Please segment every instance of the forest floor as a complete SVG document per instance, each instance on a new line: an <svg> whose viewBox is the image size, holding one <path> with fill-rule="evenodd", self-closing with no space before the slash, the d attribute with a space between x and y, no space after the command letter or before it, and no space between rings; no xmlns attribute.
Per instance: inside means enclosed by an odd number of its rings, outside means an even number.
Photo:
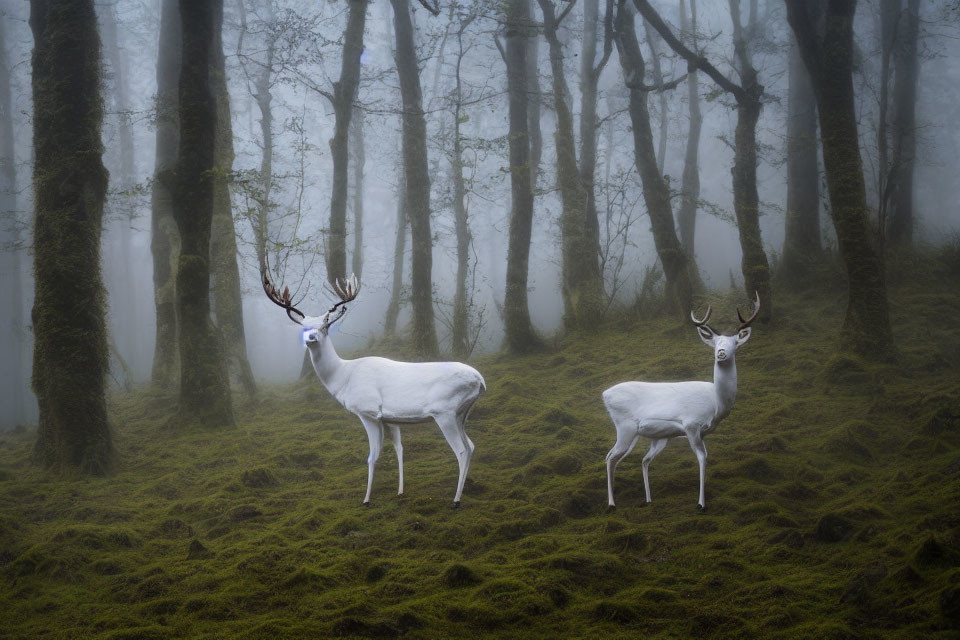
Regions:
<svg viewBox="0 0 960 640"><path fill-rule="evenodd" d="M476 450L460 509L450 508L457 478L456 459L434 425L405 427L406 496L396 497L396 456L388 443L379 462L371 507L361 507L366 479L367 440L358 420L334 403L317 382L261 390L256 405L239 400L237 430L176 432L166 427L176 400L148 391L111 399L120 468L111 477L59 479L28 463L33 432L0 436L0 638L269 638L344 637L957 638L960 618L960 299L956 275L925 263L916 279L891 285L891 315L900 361L895 365L871 366L835 352L844 301L841 294L780 295L773 325L755 327L751 341L737 353L740 393L732 414L708 437L707 510L697 513L697 463L686 441L673 441L651 466L652 506L643 507L642 444L620 464L616 485L617 511L607 512L604 457L616 438L599 394L620 380L710 379L712 359L691 326L664 319L623 318L594 338L566 337L551 352L518 358L495 354L474 360L489 386L467 425ZM734 318L734 296L713 295L715 317Z"/></svg>

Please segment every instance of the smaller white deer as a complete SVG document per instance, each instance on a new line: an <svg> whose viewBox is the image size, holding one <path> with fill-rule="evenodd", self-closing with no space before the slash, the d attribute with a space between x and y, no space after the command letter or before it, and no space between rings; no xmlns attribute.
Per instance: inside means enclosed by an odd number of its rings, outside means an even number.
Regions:
<svg viewBox="0 0 960 640"><path fill-rule="evenodd" d="M341 405L360 419L368 436L369 444L367 489L363 504L370 502L375 466L382 448L385 425L390 427L399 467L399 496L404 493L403 459L400 426L435 421L458 459L459 477L453 506L459 506L474 447L465 430L468 413L486 388L482 375L470 366L455 362L405 363L378 357L364 357L348 360L339 357L329 336L329 328L347 312L345 305L356 298L360 287L355 275L351 275L347 283L334 282L334 290L341 299L321 317L308 317L293 306L288 287L280 293L270 281L268 265L264 264L261 269L263 289L273 302L286 310L289 318L304 327L303 338L318 378L328 391Z"/></svg>
<svg viewBox="0 0 960 640"><path fill-rule="evenodd" d="M705 468L707 453L703 438L729 414L734 404L737 390L736 352L751 336L750 326L761 309L758 293L753 314L746 321L737 309L740 324L734 336L721 335L707 325L712 310L709 305L703 318L698 320L691 311L691 318L702 341L714 349L714 383L695 381L665 383L627 382L616 385L603 392L603 401L616 427L617 441L606 457L609 507L614 508L614 475L618 463L629 454L641 435L652 442L642 461L642 472L647 503L652 502L648 474L649 463L665 448L669 437L686 437L699 462L699 510L705 509Z"/></svg>

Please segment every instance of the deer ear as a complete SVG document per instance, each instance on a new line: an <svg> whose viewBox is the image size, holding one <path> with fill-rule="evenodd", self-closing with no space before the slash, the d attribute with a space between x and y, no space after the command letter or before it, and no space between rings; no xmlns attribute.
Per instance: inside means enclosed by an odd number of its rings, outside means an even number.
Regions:
<svg viewBox="0 0 960 640"><path fill-rule="evenodd" d="M715 345L715 333L709 327L705 326L698 326L697 328L698 334L703 342L709 346L714 347Z"/></svg>
<svg viewBox="0 0 960 640"><path fill-rule="evenodd" d="M752 328L748 327L741 330L737 335L737 347L741 346L748 341L751 336L752 332Z"/></svg>

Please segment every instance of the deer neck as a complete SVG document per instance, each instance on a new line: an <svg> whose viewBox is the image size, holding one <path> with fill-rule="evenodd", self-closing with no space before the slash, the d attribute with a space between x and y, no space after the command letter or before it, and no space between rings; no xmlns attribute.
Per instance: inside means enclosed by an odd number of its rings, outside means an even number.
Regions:
<svg viewBox="0 0 960 640"><path fill-rule="evenodd" d="M337 372L340 370L344 361L340 358L335 349L332 339L328 336L319 344L309 345L308 348L313 367L319 379L324 385L329 390L336 377Z"/></svg>
<svg viewBox="0 0 960 640"><path fill-rule="evenodd" d="M718 407L718 413L722 416L727 415L732 408L736 399L737 389L737 372L735 360L732 358L723 363L715 362L714 375L714 386Z"/></svg>

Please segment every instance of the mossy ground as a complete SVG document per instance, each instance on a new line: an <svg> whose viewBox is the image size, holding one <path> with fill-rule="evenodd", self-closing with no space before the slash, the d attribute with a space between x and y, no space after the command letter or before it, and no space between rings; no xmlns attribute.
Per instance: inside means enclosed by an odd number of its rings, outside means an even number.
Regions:
<svg viewBox="0 0 960 640"><path fill-rule="evenodd" d="M120 469L110 477L59 479L28 463L34 433L0 437L0 635L6 638L329 637L593 637L956 638L960 616L960 295L946 278L941 285L895 287L890 296L900 364L875 366L834 353L843 309L841 295L780 297L775 325L756 327L751 342L738 353L740 395L732 413L710 437L706 513L696 512L696 461L685 441L673 441L650 468L654 505L643 508L642 445L619 466L616 512L607 513L603 459L615 436L599 397L603 389L621 380L709 379L711 358L692 330L662 319L637 321L588 339L569 337L557 351L524 357L488 356L475 362L489 385L467 428L477 448L461 509L450 508L456 481L456 460L435 426L405 428L406 497L396 497L396 458L388 444L378 466L372 506L363 508L368 443L359 422L333 402L318 384L263 389L255 406L238 405L238 429L173 431L165 426L176 409L173 397L141 393L111 401Z"/></svg>

